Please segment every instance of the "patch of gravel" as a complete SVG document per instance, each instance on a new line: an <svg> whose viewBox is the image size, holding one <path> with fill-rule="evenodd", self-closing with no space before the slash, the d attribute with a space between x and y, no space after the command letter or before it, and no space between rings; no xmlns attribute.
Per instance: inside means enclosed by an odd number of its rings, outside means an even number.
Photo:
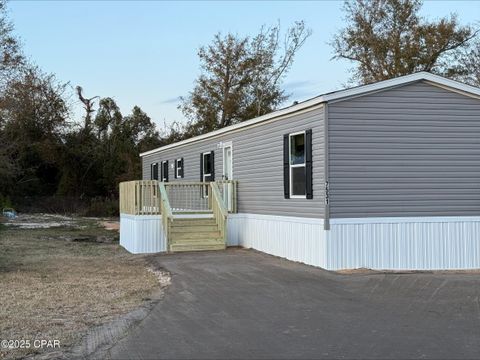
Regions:
<svg viewBox="0 0 480 360"><path fill-rule="evenodd" d="M21 214L16 217L17 218L9 219L3 223L7 226L13 226L22 229L45 229L63 227L80 228L84 227L79 224L73 217L65 216L66 215L50 214L38 213L36 214Z"/></svg>

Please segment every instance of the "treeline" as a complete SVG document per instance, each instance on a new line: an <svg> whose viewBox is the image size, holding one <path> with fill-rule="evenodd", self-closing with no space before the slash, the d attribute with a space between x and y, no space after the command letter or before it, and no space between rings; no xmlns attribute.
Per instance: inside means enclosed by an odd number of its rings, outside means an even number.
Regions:
<svg viewBox="0 0 480 360"><path fill-rule="evenodd" d="M138 153L161 145L161 138L152 121L139 107L134 107L129 114L123 115L112 98L99 99L95 117L86 116L84 123L75 123L70 120L69 108L65 96L67 85L58 82L53 75L44 74L35 67L23 66L6 85L1 99L0 138L2 145L0 155L0 184L3 206L7 206L12 202L21 208L42 211L71 211L75 209L94 214L102 213L102 200L110 210L109 213L115 213L118 182L142 177ZM90 209L91 203L95 204L95 209Z"/></svg>
<svg viewBox="0 0 480 360"><path fill-rule="evenodd" d="M298 52L312 33L301 20L282 32L279 24L261 28L255 36L224 35L217 33L209 45L201 47L198 52L201 72L189 94L179 99L179 108L185 116L187 122L171 124L167 129L157 129L151 118L136 105L129 114L122 114L113 98L91 95L78 86L74 89L51 74L45 73L25 57L7 17L5 0L0 0L0 207L14 205L21 210L79 212L89 215L114 215L117 211L118 182L141 178L140 153L144 151L250 119L271 112L286 102L290 95L281 88ZM470 25L461 25L455 14L432 21L420 17L421 0L347 0L344 7L346 26L338 31L331 42L333 58L352 62L352 84L363 84L420 71L429 71L480 86L480 44L476 29ZM76 120L71 111L73 100L84 105L84 116Z"/></svg>
<svg viewBox="0 0 480 360"><path fill-rule="evenodd" d="M113 98L85 95L89 92L78 86L74 89L67 83L62 83L52 74L46 74L26 60L5 14L5 2L0 2L0 40L5 76L0 93L0 207L13 205L22 211L76 212L88 215L115 215L117 211L118 182L142 178L140 153L148 150L251 118L274 110L287 96L280 88L281 82L291 65L295 54L311 33L301 21L293 25L281 40L280 25L262 29L255 38L216 35L212 46L200 48L199 55L203 71L193 92L181 100L182 110L189 120L184 124L175 123L159 131L152 120L138 105L127 114L122 114ZM71 101L81 102L84 108L84 117L72 120Z"/></svg>
<svg viewBox="0 0 480 360"><path fill-rule="evenodd" d="M14 206L23 210L77 212L94 215L115 215L118 182L142 177L138 153L162 145L162 138L151 119L136 105L129 114L122 114L113 98L82 99L88 102L90 108L83 119L76 121L72 117L71 105L75 97L83 97L79 87L76 94L68 83L62 83L52 74L47 74L36 66L24 55L17 39L13 34L13 27L6 15L6 2L0 1L0 207Z"/></svg>

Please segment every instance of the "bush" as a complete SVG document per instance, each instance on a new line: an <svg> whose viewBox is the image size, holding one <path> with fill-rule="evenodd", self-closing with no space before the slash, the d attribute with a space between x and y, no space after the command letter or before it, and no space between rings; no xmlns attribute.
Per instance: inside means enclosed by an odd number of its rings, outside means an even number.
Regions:
<svg viewBox="0 0 480 360"><path fill-rule="evenodd" d="M26 197L15 199L18 206L18 211L28 213L51 213L84 216L100 217L104 216L107 217L118 216L119 212L119 208L118 199L114 197L107 197L83 198L68 196L50 196L48 197Z"/></svg>
<svg viewBox="0 0 480 360"><path fill-rule="evenodd" d="M12 208L13 206L11 201L9 197L7 196L3 196L1 193L0 195L0 210L4 208Z"/></svg>
<svg viewBox="0 0 480 360"><path fill-rule="evenodd" d="M84 215L87 216L99 217L100 216L106 216L110 217L114 216L118 216L119 212L119 204L118 199L112 198L107 198L97 197L90 200L90 203Z"/></svg>

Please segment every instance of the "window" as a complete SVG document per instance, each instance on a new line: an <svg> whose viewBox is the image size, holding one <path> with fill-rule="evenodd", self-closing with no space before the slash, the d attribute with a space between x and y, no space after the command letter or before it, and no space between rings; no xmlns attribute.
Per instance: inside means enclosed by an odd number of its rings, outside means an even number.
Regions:
<svg viewBox="0 0 480 360"><path fill-rule="evenodd" d="M305 132L290 134L289 149L289 173L290 193L290 197L295 198L295 197L302 198L306 198L306 167L305 156L306 152L305 145Z"/></svg>
<svg viewBox="0 0 480 360"><path fill-rule="evenodd" d="M154 163L152 164L151 165L151 180L158 180L159 178L159 172L158 163Z"/></svg>
<svg viewBox="0 0 480 360"><path fill-rule="evenodd" d="M290 134L284 134L283 139L283 173L284 199L294 198L313 199L313 180L312 141L312 130L308 129L304 131Z"/></svg>
<svg viewBox="0 0 480 360"><path fill-rule="evenodd" d="M164 182L168 182L168 160L166 161L162 161L161 164L161 181Z"/></svg>
<svg viewBox="0 0 480 360"><path fill-rule="evenodd" d="M215 169L214 168L214 151L211 151L200 154L200 181L205 182L209 182L214 181L215 176L214 173ZM206 185L202 191L204 197L208 197L208 188Z"/></svg>
<svg viewBox="0 0 480 360"><path fill-rule="evenodd" d="M181 158L176 160L175 161L175 178L183 178L183 158Z"/></svg>
<svg viewBox="0 0 480 360"><path fill-rule="evenodd" d="M205 182L212 181L211 177L212 173L213 164L212 163L212 156L210 152L203 154L203 181Z"/></svg>

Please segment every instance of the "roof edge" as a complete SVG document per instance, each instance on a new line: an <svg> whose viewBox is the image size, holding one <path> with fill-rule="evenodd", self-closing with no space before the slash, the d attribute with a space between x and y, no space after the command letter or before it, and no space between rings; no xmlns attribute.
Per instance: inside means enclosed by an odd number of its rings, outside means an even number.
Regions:
<svg viewBox="0 0 480 360"><path fill-rule="evenodd" d="M427 72L419 72L415 73L356 87L325 94L273 112L262 116L233 125L171 144L151 150L140 154L141 157L153 154L157 152L198 141L251 126L263 122L288 115L320 104L327 103L331 101L345 99L354 96L360 96L360 95L414 82L424 80L444 86L455 90L459 90L480 97L480 88L453 80Z"/></svg>
<svg viewBox="0 0 480 360"><path fill-rule="evenodd" d="M365 85L343 90L328 94L322 96L325 102L341 99L381 90L388 88L406 84L413 82L424 80L439 84L454 89L459 90L479 96L480 96L480 88L473 86L464 83L427 72L419 72L399 77Z"/></svg>
<svg viewBox="0 0 480 360"><path fill-rule="evenodd" d="M194 142L213 137L240 129L249 127L261 123L295 113L323 103L322 97L319 96L291 106L248 120L216 130L184 140L160 147L146 152L140 153L140 157L147 156L157 152L188 144Z"/></svg>

